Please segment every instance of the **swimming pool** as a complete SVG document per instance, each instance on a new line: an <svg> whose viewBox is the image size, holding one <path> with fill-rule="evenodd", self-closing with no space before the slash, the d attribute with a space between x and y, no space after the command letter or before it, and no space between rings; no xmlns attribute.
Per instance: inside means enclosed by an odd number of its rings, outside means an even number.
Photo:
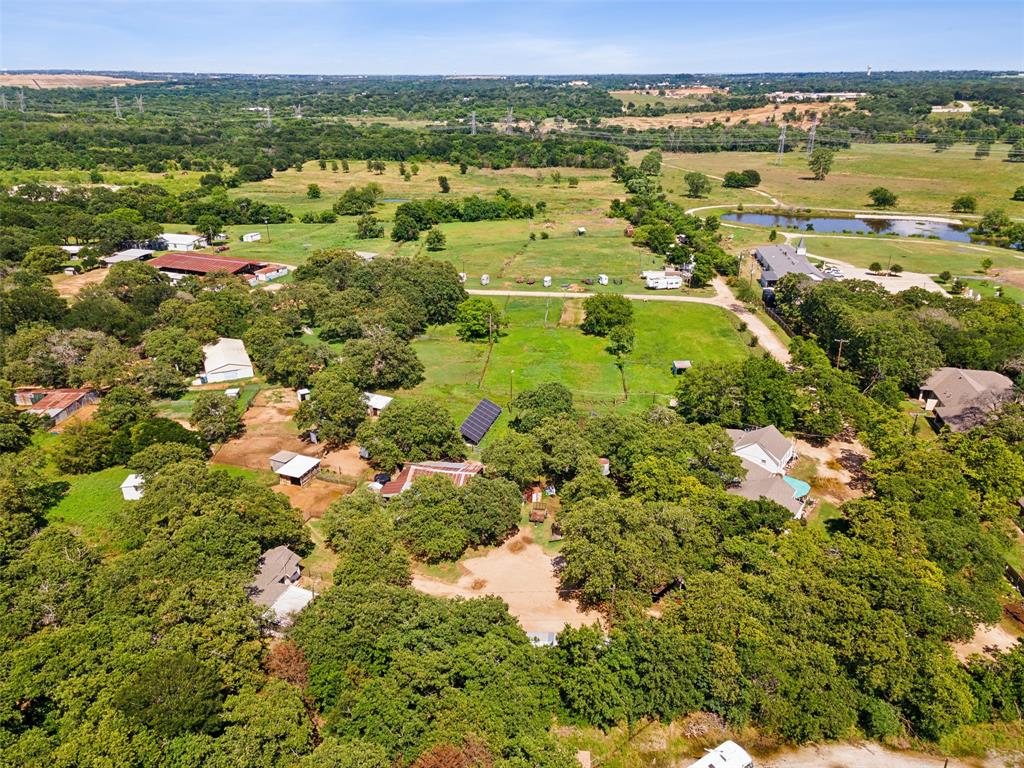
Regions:
<svg viewBox="0 0 1024 768"><path fill-rule="evenodd" d="M786 475L782 478L794 489L794 498L798 499L807 495L811 491L811 486L806 482L790 476Z"/></svg>

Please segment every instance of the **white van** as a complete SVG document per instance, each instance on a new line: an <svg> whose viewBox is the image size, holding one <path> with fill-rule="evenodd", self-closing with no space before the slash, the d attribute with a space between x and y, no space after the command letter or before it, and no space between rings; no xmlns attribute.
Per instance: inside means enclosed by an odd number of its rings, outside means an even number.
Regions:
<svg viewBox="0 0 1024 768"><path fill-rule="evenodd" d="M489 274L483 274L480 279L480 283L482 286L486 286L489 284L490 280Z"/></svg>
<svg viewBox="0 0 1024 768"><path fill-rule="evenodd" d="M663 290L678 289L682 287L683 283L681 277L676 275L661 275L659 276L648 276L645 282L646 288L654 290Z"/></svg>
<svg viewBox="0 0 1024 768"><path fill-rule="evenodd" d="M598 274L598 280L599 284L604 286L609 284L609 277L605 274Z"/></svg>
<svg viewBox="0 0 1024 768"><path fill-rule="evenodd" d="M551 276L544 276L542 281L544 287L550 287L552 284L552 280Z"/></svg>

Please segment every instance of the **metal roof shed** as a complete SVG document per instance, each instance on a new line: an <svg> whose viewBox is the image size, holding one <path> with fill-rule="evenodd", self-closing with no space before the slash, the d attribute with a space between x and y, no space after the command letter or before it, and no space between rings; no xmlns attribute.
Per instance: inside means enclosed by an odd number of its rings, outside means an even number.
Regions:
<svg viewBox="0 0 1024 768"><path fill-rule="evenodd" d="M485 397L479 402L474 410L461 425L460 432L466 441L475 445L479 444L501 414L503 409Z"/></svg>

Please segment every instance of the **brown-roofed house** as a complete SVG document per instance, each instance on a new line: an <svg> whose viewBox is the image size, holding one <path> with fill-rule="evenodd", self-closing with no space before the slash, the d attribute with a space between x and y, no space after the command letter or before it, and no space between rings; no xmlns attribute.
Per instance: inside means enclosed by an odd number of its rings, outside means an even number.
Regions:
<svg viewBox="0 0 1024 768"><path fill-rule="evenodd" d="M301 576L300 557L286 546L282 545L264 552L260 559L258 572L250 588L251 599L257 604L267 608L273 613L276 624L283 625L290 623L290 617L304 608L315 596L311 591L294 585Z"/></svg>
<svg viewBox="0 0 1024 768"><path fill-rule="evenodd" d="M58 424L84 406L98 401L98 396L95 391L88 389L41 389L33 388L16 390L14 398L16 405L27 406L26 412L37 415L49 417L53 424Z"/></svg>
<svg viewBox="0 0 1024 768"><path fill-rule="evenodd" d="M447 475L457 487L465 486L472 478L482 473L484 467L481 463L472 461L466 462L455 462L427 461L406 464L398 475L381 488L381 495L385 498L396 496L408 489L416 477L434 474Z"/></svg>
<svg viewBox="0 0 1024 768"><path fill-rule="evenodd" d="M943 367L934 371L922 385L919 398L924 404L925 410L934 412L940 424L948 427L955 432L965 431L984 422L990 413L1013 397L1014 384L1007 376L991 371Z"/></svg>

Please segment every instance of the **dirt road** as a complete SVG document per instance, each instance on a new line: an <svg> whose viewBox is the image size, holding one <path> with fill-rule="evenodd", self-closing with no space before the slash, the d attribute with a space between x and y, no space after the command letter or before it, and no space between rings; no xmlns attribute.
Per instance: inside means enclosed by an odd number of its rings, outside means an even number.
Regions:
<svg viewBox="0 0 1024 768"><path fill-rule="evenodd" d="M656 301L709 304L723 308L735 315L747 324L748 329L757 339L762 348L782 364L788 364L790 360L789 352L786 344L776 336L759 315L755 314L735 297L723 279L719 277L712 282L717 295L710 297L685 296L664 293L624 294L625 298L636 301ZM472 295L544 298L582 299L596 294L558 291L487 290L470 289L466 292Z"/></svg>
<svg viewBox="0 0 1024 768"><path fill-rule="evenodd" d="M965 761L953 758L947 758L916 752L899 752L887 749L877 744L865 743L861 744L833 744L805 747L754 760L757 768L1003 768L1013 764L1000 758L989 758Z"/></svg>

